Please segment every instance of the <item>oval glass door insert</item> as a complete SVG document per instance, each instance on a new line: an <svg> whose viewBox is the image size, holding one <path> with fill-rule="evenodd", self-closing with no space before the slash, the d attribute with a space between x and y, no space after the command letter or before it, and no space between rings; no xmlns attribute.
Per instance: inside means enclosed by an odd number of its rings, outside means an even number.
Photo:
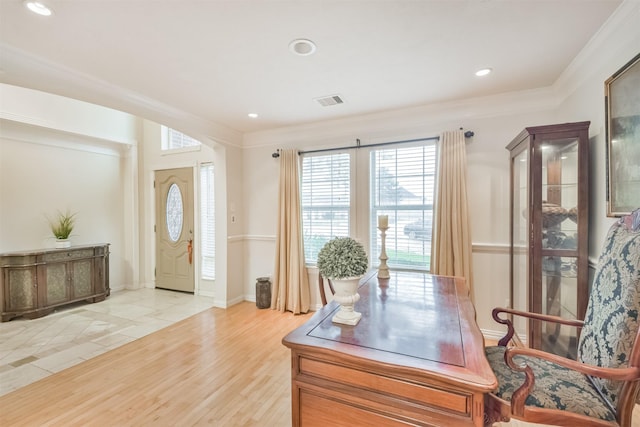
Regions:
<svg viewBox="0 0 640 427"><path fill-rule="evenodd" d="M166 221L168 234L171 241L176 242L179 238L181 234L183 222L183 206L182 195L179 187L174 182L168 190L166 206Z"/></svg>

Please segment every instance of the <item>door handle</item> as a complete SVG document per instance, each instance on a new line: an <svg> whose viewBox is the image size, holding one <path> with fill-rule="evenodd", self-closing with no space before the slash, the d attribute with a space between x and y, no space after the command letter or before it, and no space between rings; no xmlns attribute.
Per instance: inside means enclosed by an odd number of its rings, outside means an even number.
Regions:
<svg viewBox="0 0 640 427"><path fill-rule="evenodd" d="M187 246L188 254L188 260L189 264L192 264L193 256L193 239L190 239L188 243L188 248Z"/></svg>

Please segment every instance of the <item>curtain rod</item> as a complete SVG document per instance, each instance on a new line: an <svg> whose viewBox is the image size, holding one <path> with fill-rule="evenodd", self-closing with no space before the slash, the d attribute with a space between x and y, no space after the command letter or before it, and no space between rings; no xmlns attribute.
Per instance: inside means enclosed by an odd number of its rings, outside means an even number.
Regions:
<svg viewBox="0 0 640 427"><path fill-rule="evenodd" d="M440 138L438 135L433 137L428 137L415 139L405 140L386 142L374 144L369 144L361 145L360 139L356 139L356 145L354 146L338 147L323 149L303 151L298 152L299 155L313 153L336 151L340 150L365 148L399 144L435 140L439 140ZM475 132L471 131L466 131L463 135L467 138L473 137ZM279 149L275 152L271 154L273 158L277 158L280 156Z"/></svg>

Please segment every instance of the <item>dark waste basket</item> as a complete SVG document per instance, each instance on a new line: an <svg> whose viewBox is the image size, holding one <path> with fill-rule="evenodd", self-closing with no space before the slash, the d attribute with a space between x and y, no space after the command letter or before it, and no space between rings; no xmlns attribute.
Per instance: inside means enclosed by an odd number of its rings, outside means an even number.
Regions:
<svg viewBox="0 0 640 427"><path fill-rule="evenodd" d="M258 277L256 284L256 304L259 309L269 308L271 304L271 283L269 277Z"/></svg>

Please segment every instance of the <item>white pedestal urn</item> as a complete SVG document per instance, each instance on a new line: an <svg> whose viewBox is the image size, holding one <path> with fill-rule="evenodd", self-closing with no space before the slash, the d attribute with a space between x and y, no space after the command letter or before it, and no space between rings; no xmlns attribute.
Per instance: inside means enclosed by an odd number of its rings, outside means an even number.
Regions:
<svg viewBox="0 0 640 427"><path fill-rule="evenodd" d="M360 297L357 291L361 277L365 274L368 268L368 257L362 244L349 237L337 237L328 241L318 253L317 264L319 272L323 277L330 278L334 291L334 299L341 307L331 320L336 324L356 325L360 319L362 314L354 311L354 305Z"/></svg>
<svg viewBox="0 0 640 427"><path fill-rule="evenodd" d="M359 321L362 315L358 312L354 311L354 304L360 299L360 295L357 292L358 285L362 276L337 279L331 279L335 292L333 299L340 304L340 308L333 318L331 322L349 325L356 325Z"/></svg>

